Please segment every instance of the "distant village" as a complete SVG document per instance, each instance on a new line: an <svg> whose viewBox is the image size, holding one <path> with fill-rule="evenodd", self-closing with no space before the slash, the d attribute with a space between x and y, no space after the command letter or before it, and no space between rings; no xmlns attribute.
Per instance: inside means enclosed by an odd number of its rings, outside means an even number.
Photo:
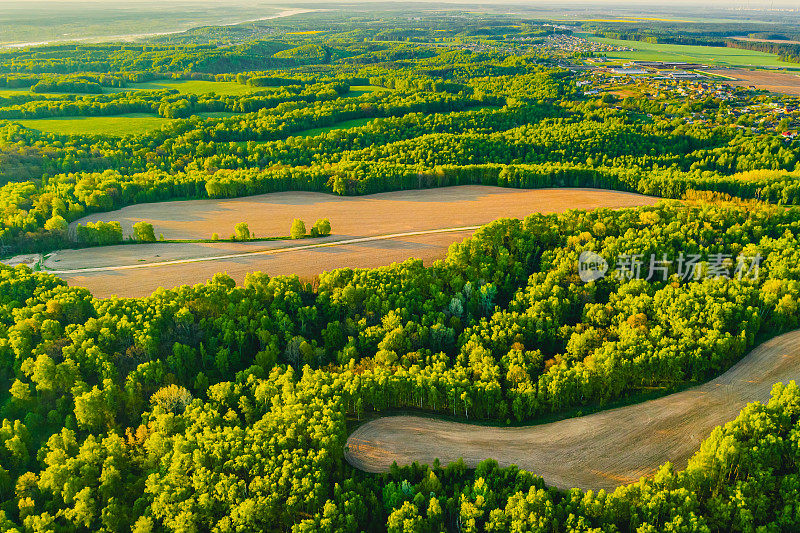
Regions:
<svg viewBox="0 0 800 533"><path fill-rule="evenodd" d="M584 65L566 67L577 73L576 85L586 97L628 90L634 93L647 93L664 100L664 105L679 103L704 102L710 100L720 103L719 109L727 118L726 122L732 127L749 131L755 134L770 132L778 133L788 144L799 139L798 132L800 125L800 98L772 93L750 87L736 87L726 83L724 78L694 70L708 68L704 65L669 62L634 61L619 67L604 67L603 62L593 58L586 61L595 66L588 68ZM711 125L720 123L717 109L703 110L673 116L667 113L667 118L682 118L688 125Z"/></svg>

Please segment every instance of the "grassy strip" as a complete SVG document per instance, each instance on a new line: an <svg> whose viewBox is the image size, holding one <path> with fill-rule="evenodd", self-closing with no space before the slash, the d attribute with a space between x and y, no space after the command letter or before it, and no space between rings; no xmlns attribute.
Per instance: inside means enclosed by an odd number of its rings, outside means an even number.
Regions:
<svg viewBox="0 0 800 533"><path fill-rule="evenodd" d="M297 132L290 135L296 137L312 137L335 130L346 129L363 126L375 120L375 118L361 118L335 123L329 126L319 127Z"/></svg>
<svg viewBox="0 0 800 533"><path fill-rule="evenodd" d="M55 134L74 135L106 135L116 137L121 137L132 134L142 134L154 131L171 121L153 114L133 113L132 114L86 117L61 117L34 119L13 120L26 128Z"/></svg>
<svg viewBox="0 0 800 533"><path fill-rule="evenodd" d="M147 82L137 83L131 83L128 87L120 88L104 88L104 92L113 93L146 90L158 91L168 89L173 89L178 90L180 94L194 94L198 95L214 93L221 96L239 96L270 89L269 88L253 87L235 82L223 82L199 80L171 80L166 79Z"/></svg>

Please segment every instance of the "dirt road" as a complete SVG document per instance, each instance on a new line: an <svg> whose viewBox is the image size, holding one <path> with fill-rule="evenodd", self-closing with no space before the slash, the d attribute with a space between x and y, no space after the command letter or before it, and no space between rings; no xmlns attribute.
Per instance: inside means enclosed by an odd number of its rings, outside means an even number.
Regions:
<svg viewBox="0 0 800 533"><path fill-rule="evenodd" d="M461 458L471 467L488 458L496 459L502 467L513 464L542 476L547 483L560 488L611 489L652 473L668 460L681 469L714 427L732 420L748 402L768 400L773 383L800 379L800 329L775 338L760 345L722 376L703 385L651 401L543 425L514 428L494 428L409 416L379 418L358 428L348 439L346 458L355 467L372 472L386 471L394 461L402 465L416 461L429 464L437 457L443 465Z"/></svg>

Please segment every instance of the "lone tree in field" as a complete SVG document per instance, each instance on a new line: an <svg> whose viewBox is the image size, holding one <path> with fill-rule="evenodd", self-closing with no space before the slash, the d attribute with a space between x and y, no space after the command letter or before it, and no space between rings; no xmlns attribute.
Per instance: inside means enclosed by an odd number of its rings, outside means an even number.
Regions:
<svg viewBox="0 0 800 533"><path fill-rule="evenodd" d="M134 235L135 240L142 242L152 242L156 241L154 230L152 224L148 223L144 221L140 221L133 225L133 229Z"/></svg>
<svg viewBox="0 0 800 533"><path fill-rule="evenodd" d="M235 239L244 241L250 239L250 231L247 223L242 222L235 225Z"/></svg>
<svg viewBox="0 0 800 533"><path fill-rule="evenodd" d="M303 238L306 234L306 228L305 224L302 220L298 219L294 219L291 226L290 235L292 239L298 239Z"/></svg>
<svg viewBox="0 0 800 533"><path fill-rule="evenodd" d="M320 219L316 221L313 227L316 231L319 236L328 236L331 232L331 225L329 219L325 218L324 219Z"/></svg>

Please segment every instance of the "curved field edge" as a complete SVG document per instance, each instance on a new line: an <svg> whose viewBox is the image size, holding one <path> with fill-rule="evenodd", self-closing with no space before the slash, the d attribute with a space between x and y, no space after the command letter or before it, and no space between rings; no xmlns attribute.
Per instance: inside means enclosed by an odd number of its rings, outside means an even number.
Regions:
<svg viewBox="0 0 800 533"><path fill-rule="evenodd" d="M61 250L48 258L42 266L59 275L71 285L88 288L96 297L136 297L149 295L159 287L169 288L202 282L219 272L226 272L240 283L249 272L262 271L272 276L297 274L302 278L311 278L323 272L343 268L373 268L417 257L427 262L444 257L450 245L471 234L472 230L452 231L488 223L502 217L521 218L537 213L559 213L574 209L619 208L655 205L660 199L634 193L595 189L572 188L527 190L477 185L464 185L435 189L396 191L356 197L343 197L313 192L281 192L230 199L177 201L141 204L83 218L73 223L73 229L78 223L119 220L126 231L140 219L152 223L156 233L164 233L167 238L196 238L232 230L236 222L247 222L251 232L259 236L285 234L293 217L301 218L308 224L319 218L329 218L334 234L324 246L303 247L290 253L278 253L278 247L292 247L291 241L263 243L156 243Z"/></svg>
<svg viewBox="0 0 800 533"><path fill-rule="evenodd" d="M603 489L610 490L655 472L659 466L669 461L682 469L713 428L734 419L742 408L752 401L767 401L774 383L800 380L800 329L774 337L758 346L722 375L702 385L646 402L541 425L509 428L490 427L412 416L382 417L358 427L348 438L345 456L350 465L368 472L386 472L394 462L402 466L414 462L432 464L436 458L443 464L462 458L467 466L474 467L482 460L495 458L501 466L516 465L544 478L547 483L560 488Z"/></svg>
<svg viewBox="0 0 800 533"><path fill-rule="evenodd" d="M163 233L167 239L209 239L214 231L224 236L232 232L235 224L243 221L248 223L251 232L259 236L285 235L293 218L300 218L311 223L318 218L330 218L334 233L344 236L357 237L483 224L505 217L521 218L535 212L561 212L571 209L591 209L599 207L619 208L654 204L662 198L630 192L605 189L568 187L527 189L471 184L422 189L397 190L356 196L340 196L323 192L299 191L284 191L228 198L178 200L134 204L115 210L89 214L69 224L73 237L77 225L100 221L120 221L126 235L131 235L131 227L136 221L150 222L157 233Z"/></svg>

